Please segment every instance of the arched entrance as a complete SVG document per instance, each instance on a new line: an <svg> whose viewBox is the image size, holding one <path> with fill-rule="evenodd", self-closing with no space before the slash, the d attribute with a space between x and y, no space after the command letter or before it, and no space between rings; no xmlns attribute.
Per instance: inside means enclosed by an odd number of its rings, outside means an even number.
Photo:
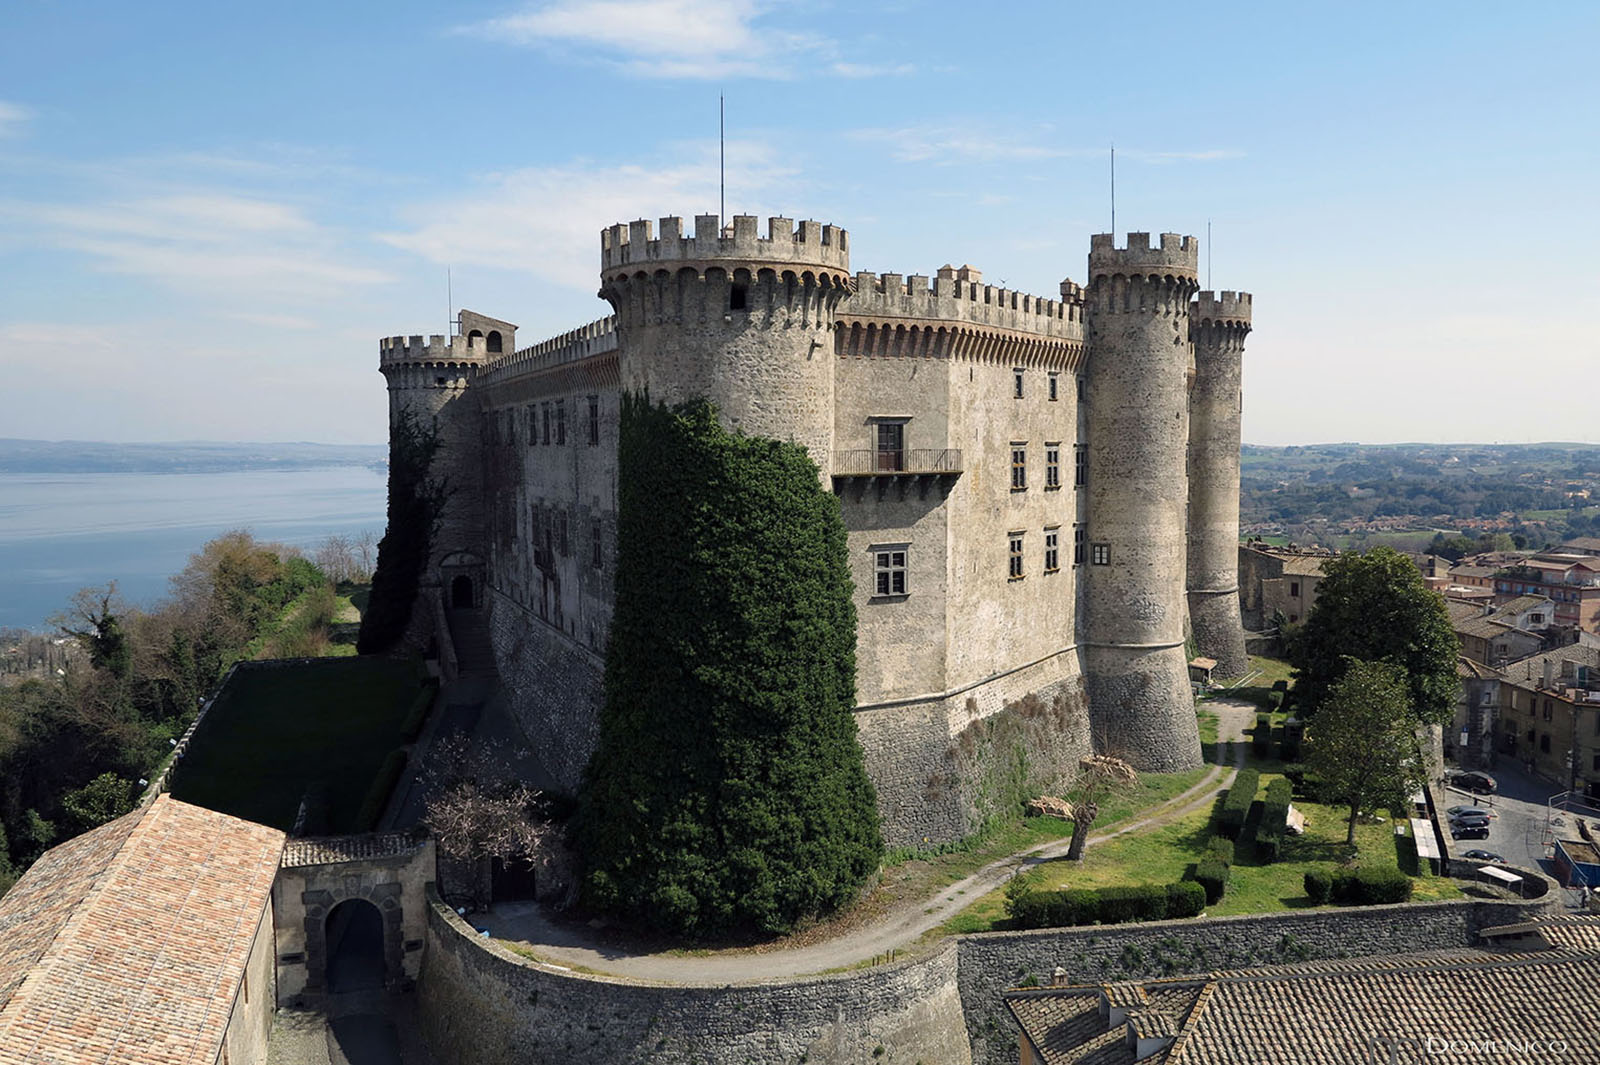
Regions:
<svg viewBox="0 0 1600 1065"><path fill-rule="evenodd" d="M470 609L475 606L473 584L469 575L459 574L452 579L451 586L451 606L456 609Z"/></svg>
<svg viewBox="0 0 1600 1065"><path fill-rule="evenodd" d="M333 993L384 988L387 974L384 944L384 922L378 907L366 899L352 898L339 903L328 914L325 925L327 952L327 988Z"/></svg>

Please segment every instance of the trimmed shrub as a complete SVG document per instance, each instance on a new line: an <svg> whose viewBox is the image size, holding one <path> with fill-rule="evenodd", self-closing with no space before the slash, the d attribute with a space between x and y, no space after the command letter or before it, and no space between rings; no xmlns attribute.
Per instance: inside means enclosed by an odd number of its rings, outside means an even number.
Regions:
<svg viewBox="0 0 1600 1065"><path fill-rule="evenodd" d="M1270 717L1264 713L1257 716L1256 726L1252 731L1252 750L1259 757L1264 758L1268 756L1271 750L1272 732Z"/></svg>
<svg viewBox="0 0 1600 1065"><path fill-rule="evenodd" d="M1289 762L1297 761L1301 756L1303 742L1304 726L1298 722L1292 725L1286 724L1283 729L1279 755L1282 760Z"/></svg>
<svg viewBox="0 0 1600 1065"><path fill-rule="evenodd" d="M407 753L397 747L387 755L364 799L357 818L357 824L363 832L375 830L388 803L390 796L407 764Z"/></svg>
<svg viewBox="0 0 1600 1065"><path fill-rule="evenodd" d="M1259 771L1252 769L1245 769L1238 772L1232 785L1220 805L1218 823L1218 833L1229 839L1238 839L1259 785Z"/></svg>
<svg viewBox="0 0 1600 1065"><path fill-rule="evenodd" d="M1214 858L1208 858L1198 863L1193 874L1193 880L1203 888L1208 904L1215 904L1223 897L1230 874L1230 866Z"/></svg>
<svg viewBox="0 0 1600 1065"><path fill-rule="evenodd" d="M1279 777L1271 781L1266 790L1261 818L1257 830L1255 851L1257 858L1269 861L1276 861L1280 852L1282 839L1286 830L1288 812L1292 796L1292 787L1288 779Z"/></svg>
<svg viewBox="0 0 1600 1065"><path fill-rule="evenodd" d="M1145 884L1129 886L1112 886L1099 889L1100 921L1107 924L1135 921L1160 920L1167 916L1167 892L1165 886Z"/></svg>
<svg viewBox="0 0 1600 1065"><path fill-rule="evenodd" d="M1202 912L1207 904L1206 892L1202 884L1192 880L1184 880L1167 885L1167 918L1180 918L1196 916Z"/></svg>
<svg viewBox="0 0 1600 1065"><path fill-rule="evenodd" d="M1286 694L1288 690L1288 681L1280 679L1273 682L1271 686L1271 690L1276 693L1282 693Z"/></svg>
<svg viewBox="0 0 1600 1065"><path fill-rule="evenodd" d="M1320 867L1307 870L1304 874L1303 881L1306 894L1313 904L1320 905L1329 901L1331 893L1333 876L1329 870Z"/></svg>
<svg viewBox="0 0 1600 1065"><path fill-rule="evenodd" d="M1214 837L1209 841L1207 849L1208 857L1212 857L1226 865L1232 865L1235 854L1235 845L1233 841L1222 837Z"/></svg>
<svg viewBox="0 0 1600 1065"><path fill-rule="evenodd" d="M1390 866L1363 867L1353 870L1341 869L1335 873L1332 880L1331 895L1333 901L1346 905L1365 905L1404 902L1410 898L1414 884L1399 868Z"/></svg>

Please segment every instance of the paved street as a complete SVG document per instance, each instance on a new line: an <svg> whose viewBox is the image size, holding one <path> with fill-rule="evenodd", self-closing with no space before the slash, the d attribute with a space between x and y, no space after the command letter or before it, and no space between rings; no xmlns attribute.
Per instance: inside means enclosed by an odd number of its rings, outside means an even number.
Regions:
<svg viewBox="0 0 1600 1065"><path fill-rule="evenodd" d="M1445 809L1459 804L1479 806L1495 813L1487 840L1455 840L1456 853L1473 848L1502 854L1510 865L1538 869L1554 877L1554 865L1547 857L1549 850L1545 845L1549 798L1561 791L1556 786L1532 776L1514 765L1504 762L1489 771L1500 787L1495 795L1484 796L1447 786L1442 791ZM1574 814L1558 812L1559 823L1554 825L1557 835L1575 835Z"/></svg>

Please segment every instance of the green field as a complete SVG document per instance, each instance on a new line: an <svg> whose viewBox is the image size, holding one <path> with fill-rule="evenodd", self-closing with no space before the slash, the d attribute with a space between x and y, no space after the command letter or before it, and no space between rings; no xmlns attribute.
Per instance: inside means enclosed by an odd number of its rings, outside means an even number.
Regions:
<svg viewBox="0 0 1600 1065"><path fill-rule="evenodd" d="M206 715L173 775L173 798L286 830L292 828L302 797L312 788L326 799L326 832L345 833L368 829L356 823L362 803L388 753L402 744L401 726L418 691L422 675L415 661L375 658L335 658L285 665L242 663Z"/></svg>

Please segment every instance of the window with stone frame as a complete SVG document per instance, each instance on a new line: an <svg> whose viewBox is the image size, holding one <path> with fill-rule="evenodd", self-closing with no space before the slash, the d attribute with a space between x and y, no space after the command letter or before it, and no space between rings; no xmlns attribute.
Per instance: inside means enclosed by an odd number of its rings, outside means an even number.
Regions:
<svg viewBox="0 0 1600 1065"><path fill-rule="evenodd" d="M1047 527L1044 531L1044 573L1049 574L1059 572L1059 527Z"/></svg>
<svg viewBox="0 0 1600 1065"><path fill-rule="evenodd" d="M603 524L599 518L594 518L591 525L592 565L594 570L599 571L603 569Z"/></svg>
<svg viewBox="0 0 1600 1065"><path fill-rule="evenodd" d="M555 405L556 417L556 445L563 447L566 443L566 404L564 400L557 400Z"/></svg>
<svg viewBox="0 0 1600 1065"><path fill-rule="evenodd" d="M1020 368L1013 369L1014 384L1013 389L1014 398L1019 399L1023 399L1025 394L1024 385L1024 370Z"/></svg>
<svg viewBox="0 0 1600 1065"><path fill-rule="evenodd" d="M533 447L538 445L538 425L537 406L530 404L525 408L525 428L528 445Z"/></svg>
<svg viewBox="0 0 1600 1065"><path fill-rule="evenodd" d="M1074 478L1075 487L1083 487L1087 485L1088 471L1087 444L1076 444L1074 448L1074 459L1075 463Z"/></svg>
<svg viewBox="0 0 1600 1065"><path fill-rule="evenodd" d="M1026 443L1012 441L1011 446L1011 480L1010 485L1011 491L1016 492L1025 490L1027 486L1026 475Z"/></svg>
<svg viewBox="0 0 1600 1065"><path fill-rule="evenodd" d="M1051 372L1048 376L1048 401L1055 402L1059 400L1059 373Z"/></svg>
<svg viewBox="0 0 1600 1065"><path fill-rule="evenodd" d="M871 548L874 561L874 597L904 596L908 594L908 576L907 567L909 544L891 544L887 545L877 545Z"/></svg>
<svg viewBox="0 0 1600 1065"><path fill-rule="evenodd" d="M600 442L600 430L599 399L598 395L589 395L588 400L588 446L598 446Z"/></svg>
<svg viewBox="0 0 1600 1065"><path fill-rule="evenodd" d="M1091 565L1109 565L1111 552L1109 543L1099 542L1091 545Z"/></svg>
<svg viewBox="0 0 1600 1065"><path fill-rule="evenodd" d="M549 445L552 441L552 422L550 404L547 402L541 405L542 429L542 444Z"/></svg>
<svg viewBox="0 0 1600 1065"><path fill-rule="evenodd" d="M873 422L874 448L874 470L882 472L898 472L905 470L905 439L906 419L878 419Z"/></svg>
<svg viewBox="0 0 1600 1065"><path fill-rule="evenodd" d="M1045 486L1046 491L1057 490L1061 487L1060 468L1060 442L1045 442Z"/></svg>
<svg viewBox="0 0 1600 1065"><path fill-rule="evenodd" d="M1009 548L1008 561L1008 580L1013 581L1022 580L1025 575L1024 552L1024 533L1020 531L1008 533Z"/></svg>
<svg viewBox="0 0 1600 1065"><path fill-rule="evenodd" d="M1086 526L1082 524L1075 524L1073 532L1074 537L1073 548L1073 566L1081 566L1087 563L1087 549Z"/></svg>

